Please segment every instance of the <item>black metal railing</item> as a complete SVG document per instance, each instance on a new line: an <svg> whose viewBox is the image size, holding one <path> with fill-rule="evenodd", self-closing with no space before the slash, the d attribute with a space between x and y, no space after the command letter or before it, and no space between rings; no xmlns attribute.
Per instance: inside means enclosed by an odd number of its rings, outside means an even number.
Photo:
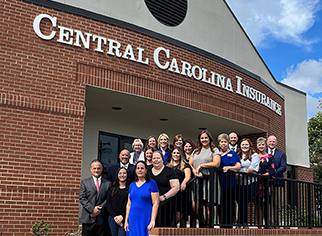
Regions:
<svg viewBox="0 0 322 236"><path fill-rule="evenodd" d="M171 199L161 203L157 221L157 225L163 227L204 227L211 228L216 226L225 227L261 227L265 228L284 227L322 227L322 184L311 183L290 179L275 178L253 174L230 172L224 173L219 169L210 169L204 172L203 178L193 178L189 183L185 191L181 192Z"/></svg>

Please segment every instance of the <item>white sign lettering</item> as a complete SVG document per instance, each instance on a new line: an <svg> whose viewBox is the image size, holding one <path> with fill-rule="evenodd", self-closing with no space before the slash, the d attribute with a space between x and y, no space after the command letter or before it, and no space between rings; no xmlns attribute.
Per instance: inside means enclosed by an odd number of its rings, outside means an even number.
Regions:
<svg viewBox="0 0 322 236"><path fill-rule="evenodd" d="M57 26L57 18L46 14L41 14L36 16L33 23L33 29L37 36L45 40L55 40L60 43L87 49L94 48L94 51L116 57L136 62L142 64L149 65L149 58L145 56L144 48L139 47L133 48L132 44L123 45L117 40L70 28L61 25ZM154 48L153 57L153 62L159 69L182 75L189 78L215 86L230 92L240 95L263 105L280 115L282 115L282 106L262 92L242 82L243 78L236 75L234 80L235 90L232 81L232 79L211 70L209 70L199 65L194 65L188 62L171 56L171 51L163 47ZM52 26L52 30L49 35L43 33L40 28L41 21L46 19L49 20ZM94 43L93 47L90 46Z"/></svg>

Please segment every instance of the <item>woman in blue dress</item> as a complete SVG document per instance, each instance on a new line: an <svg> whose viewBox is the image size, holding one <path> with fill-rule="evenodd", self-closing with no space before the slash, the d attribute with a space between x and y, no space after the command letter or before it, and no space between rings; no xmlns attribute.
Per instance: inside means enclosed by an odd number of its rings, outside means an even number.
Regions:
<svg viewBox="0 0 322 236"><path fill-rule="evenodd" d="M147 164L143 161L138 161L135 166L135 182L130 183L129 191L129 195L126 210L126 215L124 227L127 233L125 234L128 236L148 236L150 230L154 228L159 204L159 191L156 183L154 180L150 180L147 174Z"/></svg>

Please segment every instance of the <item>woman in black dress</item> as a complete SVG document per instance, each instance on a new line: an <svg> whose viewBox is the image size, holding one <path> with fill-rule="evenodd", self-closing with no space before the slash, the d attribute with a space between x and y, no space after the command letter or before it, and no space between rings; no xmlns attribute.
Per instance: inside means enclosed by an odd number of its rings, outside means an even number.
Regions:
<svg viewBox="0 0 322 236"><path fill-rule="evenodd" d="M121 167L117 173L117 179L113 182L112 186L108 190L107 197L107 201L106 205L109 216L108 217L108 221L112 236L125 236L125 231L123 227L125 217L127 200L128 198L128 192L129 182L128 173L125 167Z"/></svg>
<svg viewBox="0 0 322 236"><path fill-rule="evenodd" d="M158 226L175 226L175 216L174 218L175 213L172 202L171 203L171 198L177 194L180 188L179 180L174 170L164 165L162 153L158 151L154 151L152 157L152 161L153 167L148 170L148 176L156 182L158 186L160 195L160 204L158 218L156 224Z"/></svg>
<svg viewBox="0 0 322 236"><path fill-rule="evenodd" d="M174 169L178 177L180 184L180 192L176 197L176 206L178 207L176 216L177 220L177 222L180 221L181 226L185 227L185 221L186 219L182 217L184 216L182 215L187 216L188 210L188 202L190 202L190 207L191 205L191 201L192 200L188 199L189 194L187 194L186 187L187 189L187 184L191 178L191 169L189 165L184 160L184 155L180 148L174 148L171 156L171 160L169 164L167 165L171 168Z"/></svg>

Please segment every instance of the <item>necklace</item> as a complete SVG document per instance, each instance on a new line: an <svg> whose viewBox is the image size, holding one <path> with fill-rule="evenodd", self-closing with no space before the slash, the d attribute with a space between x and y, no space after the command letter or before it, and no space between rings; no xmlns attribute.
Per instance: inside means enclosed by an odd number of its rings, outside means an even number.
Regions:
<svg viewBox="0 0 322 236"><path fill-rule="evenodd" d="M155 175L155 176L161 173L164 168L164 164L160 169L155 169L153 166L152 171L153 175Z"/></svg>

